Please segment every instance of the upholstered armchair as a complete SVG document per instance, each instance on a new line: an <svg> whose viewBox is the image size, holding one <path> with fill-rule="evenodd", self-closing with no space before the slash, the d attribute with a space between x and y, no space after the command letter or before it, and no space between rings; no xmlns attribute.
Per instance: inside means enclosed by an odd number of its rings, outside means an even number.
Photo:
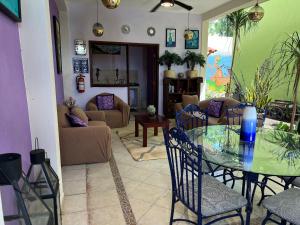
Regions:
<svg viewBox="0 0 300 225"><path fill-rule="evenodd" d="M86 110L89 111L93 111L95 115L98 112L104 112L105 114L105 120L108 126L112 128L117 128L127 126L129 121L130 109L129 105L127 104L114 94L114 108L110 110L99 110L96 103L97 95L91 99L90 99L86 105ZM102 93L98 95L109 95L108 94L110 93Z"/></svg>

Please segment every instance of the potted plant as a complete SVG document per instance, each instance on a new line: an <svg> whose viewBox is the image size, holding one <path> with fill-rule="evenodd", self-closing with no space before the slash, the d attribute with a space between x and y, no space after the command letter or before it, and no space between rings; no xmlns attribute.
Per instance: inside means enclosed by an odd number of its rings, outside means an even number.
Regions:
<svg viewBox="0 0 300 225"><path fill-rule="evenodd" d="M178 54L174 53L172 53L166 50L164 54L159 58L159 61L160 65L165 65L167 66L167 70L164 71L164 76L168 78L176 78L176 74L175 71L171 70L172 65L180 65L182 64L182 60L180 56Z"/></svg>
<svg viewBox="0 0 300 225"><path fill-rule="evenodd" d="M187 51L185 55L185 57L183 61L187 64L187 68L191 70L187 71L187 75L189 78L198 77L198 70L195 70L195 66L198 65L200 65L200 67L204 67L205 63L206 63L205 58L201 53L198 54L194 52L188 51Z"/></svg>

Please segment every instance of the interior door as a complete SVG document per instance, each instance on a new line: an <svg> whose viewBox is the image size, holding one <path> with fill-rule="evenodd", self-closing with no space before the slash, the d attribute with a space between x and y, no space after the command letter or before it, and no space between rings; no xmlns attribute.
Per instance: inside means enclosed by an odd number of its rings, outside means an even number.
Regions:
<svg viewBox="0 0 300 225"><path fill-rule="evenodd" d="M150 45L152 46L147 46L147 105L154 105L158 111L158 81L159 65L158 61L159 57L159 46L157 45Z"/></svg>

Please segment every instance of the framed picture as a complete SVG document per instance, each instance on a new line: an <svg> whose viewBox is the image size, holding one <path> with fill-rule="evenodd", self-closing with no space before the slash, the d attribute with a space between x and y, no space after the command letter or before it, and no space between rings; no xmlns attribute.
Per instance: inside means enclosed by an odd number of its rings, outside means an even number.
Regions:
<svg viewBox="0 0 300 225"><path fill-rule="evenodd" d="M166 47L176 47L176 29L167 28L166 31Z"/></svg>
<svg viewBox="0 0 300 225"><path fill-rule="evenodd" d="M22 0L0 0L0 10L13 20L17 22L21 22L21 5L20 1Z"/></svg>
<svg viewBox="0 0 300 225"><path fill-rule="evenodd" d="M61 42L60 25L58 20L56 16L53 16L53 28L54 32L55 46L56 62L57 68L57 73L60 74L62 73L62 65Z"/></svg>
<svg viewBox="0 0 300 225"><path fill-rule="evenodd" d="M83 73L89 73L88 60L88 58L73 58L73 70L74 74Z"/></svg>
<svg viewBox="0 0 300 225"><path fill-rule="evenodd" d="M193 33L193 38L190 40L185 40L185 49L199 49L199 30L191 30Z"/></svg>

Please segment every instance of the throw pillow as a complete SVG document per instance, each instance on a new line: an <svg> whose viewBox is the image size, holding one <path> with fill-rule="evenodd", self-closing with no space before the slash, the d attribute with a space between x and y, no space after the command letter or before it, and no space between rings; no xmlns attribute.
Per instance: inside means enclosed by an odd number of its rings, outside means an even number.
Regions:
<svg viewBox="0 0 300 225"><path fill-rule="evenodd" d="M106 95L99 95L96 97L96 101L98 109L101 110L110 110L114 109L114 94L108 94Z"/></svg>
<svg viewBox="0 0 300 225"><path fill-rule="evenodd" d="M190 104L194 104L198 105L199 101L198 96L196 95L182 95L182 100L183 108Z"/></svg>
<svg viewBox="0 0 300 225"><path fill-rule="evenodd" d="M87 123L86 123L82 120L76 116L72 114L65 114L69 121L72 127L86 127L88 126Z"/></svg>
<svg viewBox="0 0 300 225"><path fill-rule="evenodd" d="M207 110L207 114L210 116L214 117L219 118L221 117L222 109L224 103L225 102L221 101L210 100L208 104Z"/></svg>
<svg viewBox="0 0 300 225"><path fill-rule="evenodd" d="M86 114L81 108L77 107L73 107L71 110L71 114L75 115L77 117L83 121L87 124L89 120L88 116Z"/></svg>

